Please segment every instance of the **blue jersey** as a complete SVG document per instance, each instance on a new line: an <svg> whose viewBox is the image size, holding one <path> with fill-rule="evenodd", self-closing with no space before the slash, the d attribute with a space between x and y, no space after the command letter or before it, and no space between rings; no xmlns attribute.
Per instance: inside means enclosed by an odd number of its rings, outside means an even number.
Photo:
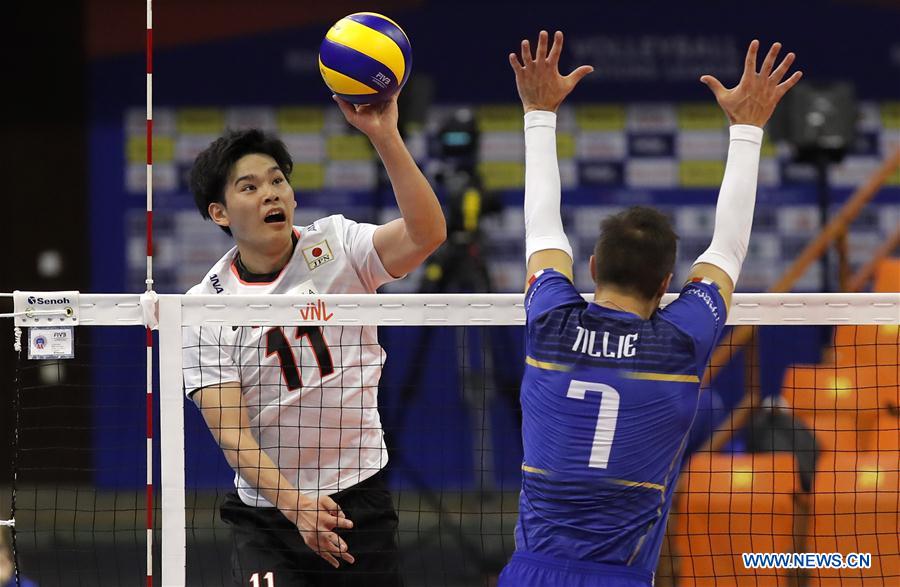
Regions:
<svg viewBox="0 0 900 587"><path fill-rule="evenodd" d="M676 301L646 320L636 315L585 302L565 275L547 269L533 277L526 294L527 333L526 367L521 389L523 450L523 479L516 536L517 549L555 558L631 567L630 571L654 573L675 483L698 402L700 379L725 323L725 305L716 285L705 280L687 284Z"/></svg>

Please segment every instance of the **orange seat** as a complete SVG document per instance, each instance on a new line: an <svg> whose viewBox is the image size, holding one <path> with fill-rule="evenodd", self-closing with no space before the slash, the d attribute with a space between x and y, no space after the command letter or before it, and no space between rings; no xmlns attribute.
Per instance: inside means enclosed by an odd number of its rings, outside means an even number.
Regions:
<svg viewBox="0 0 900 587"><path fill-rule="evenodd" d="M873 291L878 292L896 292L900 291L900 258L888 258L879 262L875 271L875 278Z"/></svg>
<svg viewBox="0 0 900 587"><path fill-rule="evenodd" d="M865 439L857 445L860 450L897 450L900 443L900 431L898 431L897 412L900 401L900 329L897 325L869 325L851 326L847 325L835 328L835 373L859 374L864 378L867 390L874 386L876 392L878 409L874 420L868 419L858 422L861 437Z"/></svg>
<svg viewBox="0 0 900 587"><path fill-rule="evenodd" d="M861 410L875 410L879 406L877 369L873 367L840 367L829 365L796 365L788 368L785 372L782 387L783 395L796 410L819 412L831 411L857 413Z"/></svg>
<svg viewBox="0 0 900 587"><path fill-rule="evenodd" d="M772 569L745 569L741 557L744 552L791 552L794 548L793 524L794 520L793 497L799 486L795 461L791 453L734 454L712 453L696 453L685 467L680 485L684 490L676 496L678 514L675 519L673 536L680 577L678 585L754 585L787 584L787 571Z"/></svg>
<svg viewBox="0 0 900 587"><path fill-rule="evenodd" d="M881 401L878 373L876 367L838 367L830 365L794 366L787 369L783 378L782 395L794 412L816 435L823 451L854 451L867 448L873 444L875 425Z"/></svg>
<svg viewBox="0 0 900 587"><path fill-rule="evenodd" d="M834 342L834 364L839 367L857 367L876 366L880 367L881 378L885 384L897 384L897 369L900 364L900 327L894 323L886 325L843 325L835 327Z"/></svg>
<svg viewBox="0 0 900 587"><path fill-rule="evenodd" d="M852 453L832 453L820 459L815 481L808 552L871 553L873 566L869 569L817 569L813 571L811 585L823 585L847 586L900 584L900 507L900 481L897 474L900 469L900 453L893 451Z"/></svg>
<svg viewBox="0 0 900 587"><path fill-rule="evenodd" d="M866 449L870 451L885 452L900 451L900 418L897 413L897 403L893 403L893 408L883 407L878 414L875 423L875 433L873 441Z"/></svg>

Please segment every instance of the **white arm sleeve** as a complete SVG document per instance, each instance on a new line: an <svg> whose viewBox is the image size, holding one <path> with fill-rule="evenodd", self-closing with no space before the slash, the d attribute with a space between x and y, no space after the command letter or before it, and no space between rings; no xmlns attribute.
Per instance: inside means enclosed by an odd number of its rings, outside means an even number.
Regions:
<svg viewBox="0 0 900 587"><path fill-rule="evenodd" d="M747 252L755 205L760 153L763 131L760 127L748 125L732 125L730 129L730 143L723 180L717 203L714 233L710 247L696 259L694 264L707 263L717 266L730 276L732 282L736 285Z"/></svg>
<svg viewBox="0 0 900 587"><path fill-rule="evenodd" d="M554 249L562 250L572 257L572 249L564 232L560 214L561 188L556 149L556 114L548 111L532 111L525 114L525 135L526 159L524 210L526 243L526 264L533 253L543 250Z"/></svg>

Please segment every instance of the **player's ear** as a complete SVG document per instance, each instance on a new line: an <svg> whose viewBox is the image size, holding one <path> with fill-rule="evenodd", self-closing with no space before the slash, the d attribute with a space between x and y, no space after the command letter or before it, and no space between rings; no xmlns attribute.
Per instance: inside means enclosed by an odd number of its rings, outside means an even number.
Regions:
<svg viewBox="0 0 900 587"><path fill-rule="evenodd" d="M589 269L592 280L595 284L597 283L596 272L595 261L595 257L592 253L589 260Z"/></svg>
<svg viewBox="0 0 900 587"><path fill-rule="evenodd" d="M208 205L208 212L210 217L213 222L220 226L228 227L230 224L228 217L227 211L223 203L213 202Z"/></svg>
<svg viewBox="0 0 900 587"><path fill-rule="evenodd" d="M674 275L673 273L669 273L663 281L657 294L660 299L668 290Z"/></svg>

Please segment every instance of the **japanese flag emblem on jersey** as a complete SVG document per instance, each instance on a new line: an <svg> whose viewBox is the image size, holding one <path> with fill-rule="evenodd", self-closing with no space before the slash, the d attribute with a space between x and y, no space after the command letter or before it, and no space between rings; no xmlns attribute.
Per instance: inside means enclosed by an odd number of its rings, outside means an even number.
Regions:
<svg viewBox="0 0 900 587"><path fill-rule="evenodd" d="M334 260L334 256L327 241L327 239L305 248L302 251L305 260L310 270L316 269L324 264Z"/></svg>

